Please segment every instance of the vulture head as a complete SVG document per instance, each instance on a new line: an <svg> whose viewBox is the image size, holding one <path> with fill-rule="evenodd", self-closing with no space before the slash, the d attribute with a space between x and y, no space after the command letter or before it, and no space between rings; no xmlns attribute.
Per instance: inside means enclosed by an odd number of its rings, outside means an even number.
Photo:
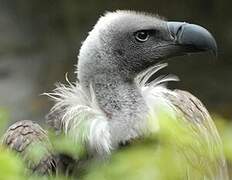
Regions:
<svg viewBox="0 0 232 180"><path fill-rule="evenodd" d="M125 81L131 81L141 72L149 67L154 65L164 59L185 54L202 51L206 51L210 50L216 53L217 49L216 43L212 35L207 30L200 26L183 22L172 22L166 21L157 16L150 15L131 11L118 11L111 13L107 13L105 16L101 17L87 38L84 42L80 51L79 60L79 76L81 83L89 82L98 74L107 73L120 75Z"/></svg>

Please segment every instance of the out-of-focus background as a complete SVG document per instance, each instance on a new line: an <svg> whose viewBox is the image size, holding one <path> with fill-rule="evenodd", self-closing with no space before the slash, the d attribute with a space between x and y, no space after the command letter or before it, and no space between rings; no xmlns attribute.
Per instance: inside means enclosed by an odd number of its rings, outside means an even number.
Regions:
<svg viewBox="0 0 232 180"><path fill-rule="evenodd" d="M67 1L61 0L48 0L44 1L38 0L26 0L14 1L0 0L0 108L7 110L10 115L10 120L15 121L23 119L30 119L43 121L46 114L52 105L48 98L40 95L44 92L50 92L54 88L54 84L58 81L64 82L66 72L68 72L68 76L71 81L75 81L74 66L77 62L78 51L83 41L99 17L107 11L113 11L117 9L126 9L149 12L163 16L170 20L174 20L190 22L202 25L212 32L218 43L219 52L217 61L211 54L199 54L188 57L178 57L169 62L169 66L165 71L179 76L182 81L171 85L172 87L188 90L201 99L212 113L220 114L228 119L232 119L232 48L232 28L231 13L232 1L228 0L143 0L87 0L83 1L79 0L71 0Z"/></svg>

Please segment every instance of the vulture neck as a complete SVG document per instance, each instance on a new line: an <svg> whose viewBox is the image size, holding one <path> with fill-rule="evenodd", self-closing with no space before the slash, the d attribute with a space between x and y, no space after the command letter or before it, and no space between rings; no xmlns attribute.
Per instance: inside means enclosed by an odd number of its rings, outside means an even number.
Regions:
<svg viewBox="0 0 232 180"><path fill-rule="evenodd" d="M121 58L115 57L111 50L107 50L107 47L98 47L95 42L92 42L94 38L90 38L89 36L82 46L79 57L78 70L79 68L78 75L80 82L80 84L85 92L90 95L91 84L96 103L102 112L105 114L109 128L111 139L111 146L116 147L121 143L127 142L129 140L143 135L146 130L146 123L148 112L148 108L142 95L140 90L137 86L129 71L130 68L124 64L118 62L124 62ZM125 66L128 68L126 69L122 68Z"/></svg>
<svg viewBox="0 0 232 180"><path fill-rule="evenodd" d="M95 75L93 85L94 92L96 97L96 100L100 108L105 114L107 118L109 124L111 137L112 137L112 146L118 146L119 143L123 143L139 136L143 135L146 128L146 122L145 124L146 117L148 110L144 99L139 89L133 80L129 81L124 78L120 73L116 74L117 71L109 72L110 73L104 72L103 74Z"/></svg>

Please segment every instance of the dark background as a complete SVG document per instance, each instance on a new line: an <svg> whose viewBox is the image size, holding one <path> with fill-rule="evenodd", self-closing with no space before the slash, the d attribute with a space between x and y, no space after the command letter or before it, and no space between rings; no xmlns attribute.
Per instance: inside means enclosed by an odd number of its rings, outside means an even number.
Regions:
<svg viewBox="0 0 232 180"><path fill-rule="evenodd" d="M165 17L169 20L175 20L195 23L206 27L215 37L218 43L219 52L217 61L211 54L199 54L188 57L180 57L173 59L169 62L169 67L164 71L180 76L181 82L171 84L173 88L178 88L188 90L201 99L211 112L232 119L232 49L232 28L231 13L232 1L228 0L152 0L87 0L83 1L73 0L22 0L18 1L0 0L0 108L6 109L9 113L12 121L24 119L43 120L45 115L53 104L47 98L39 95L44 92L50 92L54 87L55 82L60 81L64 82L66 71L71 81L75 81L74 66L77 62L77 56L79 47L97 20L104 12L119 9L126 9L144 11L160 15Z"/></svg>

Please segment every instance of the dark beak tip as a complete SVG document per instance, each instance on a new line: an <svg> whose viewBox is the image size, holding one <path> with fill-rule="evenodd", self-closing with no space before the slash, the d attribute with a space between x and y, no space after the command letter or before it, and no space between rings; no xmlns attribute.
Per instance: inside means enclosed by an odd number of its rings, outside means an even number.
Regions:
<svg viewBox="0 0 232 180"><path fill-rule="evenodd" d="M201 52L201 50L204 51L210 51L217 59L218 53L218 49L217 44L213 36L212 37L211 33L209 37L205 37L205 42L203 43L199 43L199 46L198 47Z"/></svg>
<svg viewBox="0 0 232 180"><path fill-rule="evenodd" d="M216 58L218 58L218 50L217 45L211 50L213 54Z"/></svg>
<svg viewBox="0 0 232 180"><path fill-rule="evenodd" d="M215 39L213 38L214 41L213 45L214 44L211 50L215 56L216 58L218 57L218 47ZM212 36L213 37L213 36Z"/></svg>
<svg viewBox="0 0 232 180"><path fill-rule="evenodd" d="M211 34L211 37L208 42L209 43L206 43L204 47L206 47L205 51L210 51L217 59L218 55L218 49L217 44L215 40ZM211 38L211 42L210 40Z"/></svg>

